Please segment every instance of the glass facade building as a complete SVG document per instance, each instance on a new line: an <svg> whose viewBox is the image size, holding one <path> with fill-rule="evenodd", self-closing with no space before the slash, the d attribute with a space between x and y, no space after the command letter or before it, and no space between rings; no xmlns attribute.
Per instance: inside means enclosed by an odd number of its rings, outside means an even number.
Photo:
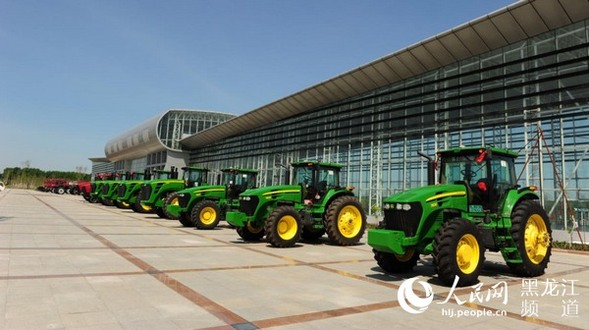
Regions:
<svg viewBox="0 0 589 330"><path fill-rule="evenodd" d="M537 185L545 206L549 211L555 228L571 228L571 212L575 212L580 226L586 226L589 194L589 22L587 18L472 56L330 103L191 149L190 163L216 169L230 166L261 169L260 185L280 184L285 178L285 166L294 161L316 159L345 164L343 183L354 186L368 213L379 215L382 198L394 193L426 184L426 162L417 152L433 156L436 151L459 146L491 145L519 151L517 167L521 185ZM561 187L572 208L566 208Z"/></svg>
<svg viewBox="0 0 589 330"><path fill-rule="evenodd" d="M179 143L181 139L212 127L235 117L235 115L215 112L196 110L172 109L164 112L117 137L110 140L105 147L105 153L107 161L111 162L114 171L129 171L142 172L146 169L161 169L173 166L180 168L187 165L187 154L183 152Z"/></svg>

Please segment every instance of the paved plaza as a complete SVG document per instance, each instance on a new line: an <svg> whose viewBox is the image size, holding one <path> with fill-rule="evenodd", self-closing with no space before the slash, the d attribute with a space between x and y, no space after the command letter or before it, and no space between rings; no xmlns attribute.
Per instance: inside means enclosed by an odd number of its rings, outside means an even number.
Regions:
<svg viewBox="0 0 589 330"><path fill-rule="evenodd" d="M587 329L589 317L589 254L554 249L546 275L538 278L524 279L513 276L498 253L487 252L484 271L479 286L453 289L439 284L430 256L423 256L412 273L396 276L384 274L374 260L365 235L360 245L348 247L332 246L326 241L301 243L289 249L272 248L264 242L244 243L234 230L226 226L206 231L182 227L179 222L87 202L80 196L54 194L35 191L7 189L0 194L0 329L334 329L433 329L480 327L487 329Z"/></svg>

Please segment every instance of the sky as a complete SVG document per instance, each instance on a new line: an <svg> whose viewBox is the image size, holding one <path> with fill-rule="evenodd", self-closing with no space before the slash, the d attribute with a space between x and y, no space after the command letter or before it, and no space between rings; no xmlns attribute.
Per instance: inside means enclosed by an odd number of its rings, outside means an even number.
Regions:
<svg viewBox="0 0 589 330"><path fill-rule="evenodd" d="M49 171L75 171L81 168L90 174L91 162L88 158L103 157L106 142L169 109L196 109L240 115L319 83L511 4L513 0L183 0L0 0L0 173L7 167L31 167Z"/></svg>

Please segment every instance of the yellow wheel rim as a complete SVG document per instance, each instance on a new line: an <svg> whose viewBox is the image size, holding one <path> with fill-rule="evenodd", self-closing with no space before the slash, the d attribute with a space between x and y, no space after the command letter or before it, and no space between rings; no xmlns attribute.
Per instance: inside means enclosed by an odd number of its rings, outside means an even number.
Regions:
<svg viewBox="0 0 589 330"><path fill-rule="evenodd" d="M352 205L348 205L343 208L339 214L338 219L338 229L343 236L347 238L353 238L357 236L360 231L362 227L362 215L359 209Z"/></svg>
<svg viewBox="0 0 589 330"><path fill-rule="evenodd" d="M460 270L465 274L469 274L473 272L477 267L480 261L479 259L480 255L480 248L476 238L471 234L467 234L462 236L458 243L456 251L456 258L457 264Z"/></svg>
<svg viewBox="0 0 589 330"><path fill-rule="evenodd" d="M121 206L122 205L125 207L129 207L130 205L130 203L126 202L121 202Z"/></svg>
<svg viewBox="0 0 589 330"><path fill-rule="evenodd" d="M414 256L415 252L415 250L411 249L409 250L407 250L406 253L402 254L395 254L395 258L396 257L398 261L403 262L408 262Z"/></svg>
<svg viewBox="0 0 589 330"><path fill-rule="evenodd" d="M207 206L202 209L199 215L200 221L204 224L208 225L214 223L217 217L217 214L215 209Z"/></svg>
<svg viewBox="0 0 589 330"><path fill-rule="evenodd" d="M145 211L151 211L152 209L151 207L143 204L141 204L141 208Z"/></svg>
<svg viewBox="0 0 589 330"><path fill-rule="evenodd" d="M286 240L291 240L295 235L298 229L298 225L296 220L293 216L287 215L279 219L277 226L277 233L281 239Z"/></svg>
<svg viewBox="0 0 589 330"><path fill-rule="evenodd" d="M178 206L179 204L179 200L176 196L176 198L173 198L170 203L170 205Z"/></svg>
<svg viewBox="0 0 589 330"><path fill-rule="evenodd" d="M526 223L524 235L524 244L528 258L532 263L537 264L541 263L546 256L550 241L550 237L545 223L542 217L537 214L533 214Z"/></svg>

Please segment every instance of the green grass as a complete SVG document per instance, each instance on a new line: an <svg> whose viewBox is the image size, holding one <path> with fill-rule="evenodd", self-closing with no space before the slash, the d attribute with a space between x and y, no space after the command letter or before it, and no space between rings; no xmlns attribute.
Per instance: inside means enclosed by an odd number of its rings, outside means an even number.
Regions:
<svg viewBox="0 0 589 330"><path fill-rule="evenodd" d="M552 245L554 248L558 248L571 250L584 251L589 251L589 245L585 244L574 243L568 242L558 241L554 241L553 240Z"/></svg>

